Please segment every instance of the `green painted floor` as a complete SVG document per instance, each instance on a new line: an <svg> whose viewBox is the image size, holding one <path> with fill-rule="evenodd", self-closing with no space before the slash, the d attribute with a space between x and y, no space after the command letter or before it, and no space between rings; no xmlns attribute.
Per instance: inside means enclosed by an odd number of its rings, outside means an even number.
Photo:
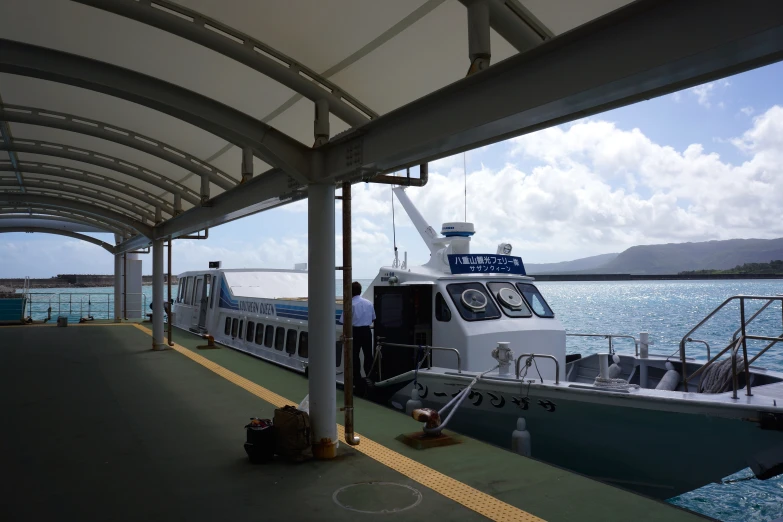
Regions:
<svg viewBox="0 0 783 522"><path fill-rule="evenodd" d="M0 411L2 415L0 466L4 485L0 490L0 520L246 520L353 520L379 517L341 508L332 500L335 490L354 483L386 481L411 486L422 493L422 502L410 510L382 515L384 520L487 520L478 514L342 444L339 457L330 462L283 463L255 466L248 463L242 447L245 423L250 416L272 417L274 407L174 351L150 352L150 336L131 326L20 327L0 328ZM400 433L417 431L419 423L377 404L356 400L356 428L360 434L495 497L549 521L694 521L702 518L658 501L650 500L467 438L460 445L424 451L413 450L393 439ZM197 351L200 355L295 402L307 394L307 379L231 349ZM405 503L408 494L375 493L369 488L349 501L373 510L382 501ZM204 341L188 333L175 331L175 342L191 349Z"/></svg>

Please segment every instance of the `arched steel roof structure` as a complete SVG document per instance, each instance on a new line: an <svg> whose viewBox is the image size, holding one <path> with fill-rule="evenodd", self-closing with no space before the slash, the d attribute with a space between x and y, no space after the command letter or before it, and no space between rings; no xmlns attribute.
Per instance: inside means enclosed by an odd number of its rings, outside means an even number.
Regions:
<svg viewBox="0 0 783 522"><path fill-rule="evenodd" d="M22 227L14 226L5 226L0 220L0 233L40 233L64 236L93 244L101 247L111 254L115 254L115 247L101 240L82 234L56 228L46 227L26 226Z"/></svg>
<svg viewBox="0 0 783 522"><path fill-rule="evenodd" d="M294 2L222 0L5 0L0 29L0 213L17 209L42 221L62 218L116 231L134 230L134 236L118 247L120 252L146 246L153 239L176 237L305 197L310 183L370 180L375 176L783 59L783 5L773 0L741 3L730 0L592 0L435 0Z"/></svg>

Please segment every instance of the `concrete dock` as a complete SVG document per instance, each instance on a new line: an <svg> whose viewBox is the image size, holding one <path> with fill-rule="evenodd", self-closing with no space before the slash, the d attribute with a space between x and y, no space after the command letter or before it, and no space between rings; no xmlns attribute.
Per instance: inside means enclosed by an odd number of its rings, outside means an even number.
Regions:
<svg viewBox="0 0 783 522"><path fill-rule="evenodd" d="M134 324L89 324L60 328L49 326L0 327L0 406L4 416L0 465L4 478L0 496L0 520L31 520L353 520L376 519L379 511L389 520L608 521L697 521L702 517L465 437L459 445L418 451L395 440L396 435L417 431L420 424L390 409L362 400L356 400L356 428L363 440L357 448L342 443L336 460L294 464L278 460L266 465L250 465L243 449L245 423L253 416L272 418L275 406L298 403L308 392L305 377L230 349L196 350L203 339L175 330L175 348L153 353L147 326Z"/></svg>

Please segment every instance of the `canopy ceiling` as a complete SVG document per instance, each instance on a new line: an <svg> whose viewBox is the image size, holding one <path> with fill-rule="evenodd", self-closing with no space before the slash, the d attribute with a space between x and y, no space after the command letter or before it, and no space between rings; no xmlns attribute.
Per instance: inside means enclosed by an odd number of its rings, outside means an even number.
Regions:
<svg viewBox="0 0 783 522"><path fill-rule="evenodd" d="M0 213L38 216L41 225L64 216L69 222L138 237L128 248L146 245L151 237L173 237L306 196L307 183L368 177L520 133L621 104L735 70L745 69L780 59L779 32L783 14L773 2L757 2L738 20L729 2L693 2L692 13L670 1L644 0L623 8L628 0L393 0L288 0L154 0L4 0L0 36ZM414 126L425 138L401 151L387 151L373 143L403 143L391 134L395 126L404 124L416 101L458 99L474 90L513 85L514 77L527 73L525 85L544 85L547 64L570 63L568 70L594 69L579 93L625 79L643 85L632 76L726 45L759 37L765 29L778 31L761 42L762 49L733 56L701 71L692 65L670 68L664 83L653 83L604 99L594 94L583 108L566 101L544 115L509 121L516 104L535 99L519 89L493 102L476 96L477 106L463 104L432 116L433 128ZM650 20L650 55L644 68L603 80L611 63L569 62L566 53L587 52L588 45L575 45L580 39L602 49L598 36L616 32L612 53L624 45L622 29L638 43L649 37L631 25ZM713 32L690 31L678 42L678 26L696 16L696 7L733 16L732 33L717 23ZM653 45L664 19L685 10L672 26L668 46ZM473 60L491 50L490 67L464 80ZM479 102L501 104L498 115L478 106ZM486 122L468 121L473 113L488 118ZM570 79L561 76L559 85L568 89ZM669 45L681 53L664 56ZM314 169L313 157L325 162ZM439 138L442 127L452 133Z"/></svg>

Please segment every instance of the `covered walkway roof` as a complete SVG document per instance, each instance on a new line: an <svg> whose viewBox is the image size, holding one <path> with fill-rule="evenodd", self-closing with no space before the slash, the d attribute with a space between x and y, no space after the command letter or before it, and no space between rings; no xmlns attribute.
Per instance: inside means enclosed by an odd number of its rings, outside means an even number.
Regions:
<svg viewBox="0 0 783 522"><path fill-rule="evenodd" d="M783 4L777 1L679 0L409 0L381 1L347 0L277 2L273 0L4 0L0 35L0 215L18 218L0 226L62 230L62 223L83 224L125 237L117 252L145 246L153 239L176 237L305 197L308 184L365 180L469 149L774 62L783 58Z"/></svg>

